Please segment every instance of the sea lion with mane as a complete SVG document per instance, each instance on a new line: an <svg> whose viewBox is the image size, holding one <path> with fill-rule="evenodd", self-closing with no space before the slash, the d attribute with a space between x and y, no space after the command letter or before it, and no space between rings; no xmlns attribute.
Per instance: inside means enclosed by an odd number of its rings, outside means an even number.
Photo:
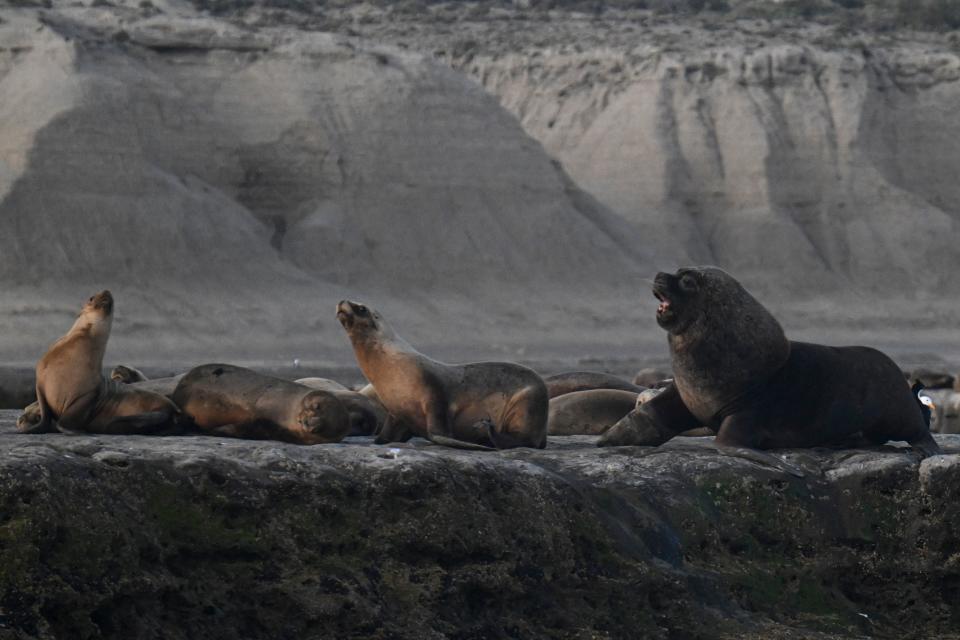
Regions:
<svg viewBox="0 0 960 640"><path fill-rule="evenodd" d="M52 345L38 363L36 369L37 408L29 415L21 416L17 424L19 430L28 433L41 433L54 431L111 434L134 434L155 433L177 425L180 413L176 405L164 396L147 390L133 388L106 378L102 375L103 360L112 325L114 306L113 295L105 290L89 298L70 330Z"/></svg>
<svg viewBox="0 0 960 640"><path fill-rule="evenodd" d="M172 399L189 419L204 433L239 438L277 440L305 445L338 442L349 434L351 426L348 411L331 392L314 389L286 380L262 374L246 368L224 364L207 364L196 367L185 374L173 392Z"/></svg>
<svg viewBox="0 0 960 640"><path fill-rule="evenodd" d="M859 436L879 445L890 440L906 441L923 456L935 455L941 450L931 436L917 397L912 393L897 365L883 353L869 347L835 347L789 341L775 318L729 274L715 267L682 268L674 274L658 273L652 289L659 301L657 323L667 331L675 381L608 430L597 443L601 446L632 445L659 445L681 432L703 425L717 431L717 445L761 449L842 445Z"/></svg>
<svg viewBox="0 0 960 640"><path fill-rule="evenodd" d="M394 331L379 312L362 304L344 300L337 305L337 316L350 338L358 364L390 415L377 439L378 444L418 435L440 444L473 448L546 447L548 397L545 383L535 371L514 363L488 362L459 365L449 365L431 359L417 351Z"/></svg>

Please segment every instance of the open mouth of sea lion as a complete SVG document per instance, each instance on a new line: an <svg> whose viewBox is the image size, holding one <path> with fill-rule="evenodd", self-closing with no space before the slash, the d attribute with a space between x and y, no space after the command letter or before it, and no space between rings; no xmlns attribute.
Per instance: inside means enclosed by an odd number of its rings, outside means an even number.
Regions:
<svg viewBox="0 0 960 640"><path fill-rule="evenodd" d="M673 291L675 282L675 277L670 274L661 272L657 274L653 282L652 292L660 303L657 309L657 316L658 320L668 319L673 314L673 310L672 306L675 300Z"/></svg>
<svg viewBox="0 0 960 640"><path fill-rule="evenodd" d="M336 317L341 324L345 329L349 329L352 327L354 319L354 314L352 306L349 301L343 300L338 303L336 313Z"/></svg>

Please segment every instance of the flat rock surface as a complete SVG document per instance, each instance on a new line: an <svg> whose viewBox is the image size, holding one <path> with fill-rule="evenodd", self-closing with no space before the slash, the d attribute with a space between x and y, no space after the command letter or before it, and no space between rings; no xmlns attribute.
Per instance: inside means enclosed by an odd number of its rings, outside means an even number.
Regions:
<svg viewBox="0 0 960 640"><path fill-rule="evenodd" d="M936 436L946 453L920 462L908 448L780 451L757 457L717 452L710 438L679 438L659 448L598 449L590 437L551 438L547 449L476 453L438 447L416 439L402 446L377 446L364 438L311 447L207 437L112 437L17 434L14 411L0 412L0 638L513 638L745 638L957 637L960 542L955 535L960 473L960 436Z"/></svg>

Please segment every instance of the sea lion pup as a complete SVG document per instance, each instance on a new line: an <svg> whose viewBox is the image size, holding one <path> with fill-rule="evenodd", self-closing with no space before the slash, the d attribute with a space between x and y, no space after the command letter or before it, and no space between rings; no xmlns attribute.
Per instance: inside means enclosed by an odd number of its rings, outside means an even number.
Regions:
<svg viewBox="0 0 960 640"><path fill-rule="evenodd" d="M681 431L705 425L717 431L717 445L758 449L804 447L844 443L859 434L878 444L891 440L905 440L926 457L940 452L931 435L916 396L911 392L895 362L879 351L865 347L834 347L788 341L776 319L732 277L716 267L682 268L675 275L658 273L652 290L660 302L656 320L668 333L675 382L613 426L600 438L599 445L660 445Z"/></svg>
<svg viewBox="0 0 960 640"><path fill-rule="evenodd" d="M315 389L324 390L330 392L344 405L350 417L351 429L349 435L354 436L366 436L373 435L380 431L387 418L387 412L381 403L358 392L352 391L343 385L329 379L312 377L299 379L294 382Z"/></svg>
<svg viewBox="0 0 960 640"><path fill-rule="evenodd" d="M337 306L337 316L352 342L357 362L389 413L387 422L377 439L378 443L390 442L395 433L419 435L439 444L477 448L545 447L548 407L547 387L537 373L523 366L511 363L489 362L460 365L450 365L435 361L418 352L397 334L376 310L351 301L341 301Z"/></svg>
<svg viewBox="0 0 960 640"><path fill-rule="evenodd" d="M241 438L277 440L299 444L314 444L338 442L350 432L351 425L347 411L339 400L330 392L314 389L286 380L261 374L245 368L224 364L207 364L196 367L185 374L173 392L172 399L203 433Z"/></svg>
<svg viewBox="0 0 960 640"><path fill-rule="evenodd" d="M569 393L550 399L547 431L549 435L559 436L580 435L599 435L634 409L637 403L638 393L616 389L591 389Z"/></svg>
<svg viewBox="0 0 960 640"><path fill-rule="evenodd" d="M602 389L619 390L630 392L636 394L641 392L645 389L616 376L604 373L576 371L578 372L568 372L551 375L543 378L548 390L548 396L552 399L562 395L582 391Z"/></svg>
<svg viewBox="0 0 960 640"><path fill-rule="evenodd" d="M132 434L153 433L176 424L180 411L167 397L149 391L132 388L107 379L102 375L103 359L112 324L114 301L110 291L103 291L89 298L68 333L55 342L36 365L36 385L39 419L35 422L18 420L18 429L29 434L55 431L113 434Z"/></svg>

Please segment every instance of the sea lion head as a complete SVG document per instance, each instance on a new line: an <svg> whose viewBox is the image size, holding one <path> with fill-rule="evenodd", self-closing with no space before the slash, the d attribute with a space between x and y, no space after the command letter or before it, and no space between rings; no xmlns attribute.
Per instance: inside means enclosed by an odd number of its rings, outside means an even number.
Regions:
<svg viewBox="0 0 960 640"><path fill-rule="evenodd" d="M660 302L656 314L657 323L668 332L674 334L682 333L699 320L725 296L729 295L730 283L742 289L736 281L722 270L712 267L683 267L674 274L661 272L656 275L653 285L653 293Z"/></svg>
<svg viewBox="0 0 960 640"><path fill-rule="evenodd" d="M753 324L762 318L778 325L769 312L734 278L718 267L705 266L701 267L682 267L673 274L661 272L656 275L653 285L653 293L660 302L656 315L658 324L670 334L677 335L690 331L695 326L715 325L719 322L738 324L748 320Z"/></svg>
<svg viewBox="0 0 960 640"><path fill-rule="evenodd" d="M90 297L84 305L81 313L95 315L106 318L112 315L114 307L114 298L109 290L104 290Z"/></svg>
<svg viewBox="0 0 960 640"><path fill-rule="evenodd" d="M790 344L776 318L733 277L717 267L690 267L679 269L675 274L659 273L654 280L653 292L660 302L657 312L657 323L667 331L675 380L684 402L697 418L706 419L749 387L765 379L785 363L790 353Z"/></svg>
<svg viewBox="0 0 960 640"><path fill-rule="evenodd" d="M104 338L108 336L112 325L114 306L114 299L109 290L103 290L89 298L83 306L74 325L74 329L95 337Z"/></svg>
<svg viewBox="0 0 960 640"><path fill-rule="evenodd" d="M336 317L347 332L352 341L362 341L381 340L392 337L393 333L389 326L378 311L366 305L354 301L344 300L337 304Z"/></svg>
<svg viewBox="0 0 960 640"><path fill-rule="evenodd" d="M315 390L306 395L301 402L301 406L297 419L298 424L303 433L304 441L309 444L317 442L334 442L338 441L347 435L351 428L350 417L347 410L339 400L330 392Z"/></svg>

